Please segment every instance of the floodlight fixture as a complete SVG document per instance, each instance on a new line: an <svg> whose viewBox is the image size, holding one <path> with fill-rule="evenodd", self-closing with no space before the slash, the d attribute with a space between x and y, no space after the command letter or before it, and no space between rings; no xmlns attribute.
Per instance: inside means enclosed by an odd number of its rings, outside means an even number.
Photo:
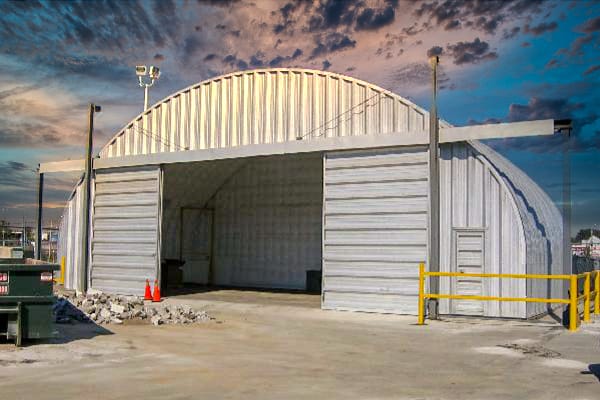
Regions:
<svg viewBox="0 0 600 400"><path fill-rule="evenodd" d="M160 72L159 68L154 66L150 66L149 73L150 77L154 80L158 80L160 76Z"/></svg>
<svg viewBox="0 0 600 400"><path fill-rule="evenodd" d="M136 71L136 75L142 77L147 75L147 67L144 65L139 65L135 67Z"/></svg>
<svg viewBox="0 0 600 400"><path fill-rule="evenodd" d="M135 67L136 71L136 75L138 76L139 86L144 88L144 111L146 111L148 107L149 88L159 79L160 75L160 69L155 66L151 66L139 65ZM146 83L143 78L149 75L150 81Z"/></svg>

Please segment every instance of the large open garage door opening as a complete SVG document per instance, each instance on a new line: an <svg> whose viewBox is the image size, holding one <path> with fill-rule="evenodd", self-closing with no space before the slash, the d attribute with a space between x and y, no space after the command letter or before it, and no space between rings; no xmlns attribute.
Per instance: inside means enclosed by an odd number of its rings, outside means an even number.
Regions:
<svg viewBox="0 0 600 400"><path fill-rule="evenodd" d="M164 167L162 242L162 263L163 287L172 294L212 291L233 288L295 292L320 291L322 248L322 154L304 154L172 164ZM318 306L318 295L314 304Z"/></svg>

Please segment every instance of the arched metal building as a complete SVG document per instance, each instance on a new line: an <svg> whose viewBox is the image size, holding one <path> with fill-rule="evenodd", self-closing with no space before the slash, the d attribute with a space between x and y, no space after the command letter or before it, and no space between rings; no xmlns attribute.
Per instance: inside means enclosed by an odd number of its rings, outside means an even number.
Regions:
<svg viewBox="0 0 600 400"><path fill-rule="evenodd" d="M196 84L164 99L131 121L104 146L94 161L91 206L91 232L88 286L108 292L141 295L146 280L161 276L161 261L171 259L185 260L183 278L185 282L230 286L305 289L307 271L322 271L322 308L416 314L418 263L427 261L429 192L428 138L429 120L428 112L395 94L360 80L332 73L300 69L269 69L237 72ZM440 270L500 273L562 273L562 225L559 213L546 194L519 169L485 145L469 138L487 137L495 130L510 131L512 126L455 128L442 121L440 155ZM562 285L546 286L546 282L457 279L441 279L441 292L516 297L562 297ZM64 212L60 234L60 253L67 258L66 287L79 289L82 281L81 243L82 185L77 186ZM446 313L525 318L545 312L545 305L517 303L442 301L441 312ZM547 133L549 121L540 121L535 127Z"/></svg>

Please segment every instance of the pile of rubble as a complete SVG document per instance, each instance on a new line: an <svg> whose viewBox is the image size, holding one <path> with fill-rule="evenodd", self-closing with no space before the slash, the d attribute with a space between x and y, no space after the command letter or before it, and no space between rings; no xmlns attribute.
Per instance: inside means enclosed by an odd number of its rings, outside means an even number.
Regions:
<svg viewBox="0 0 600 400"><path fill-rule="evenodd" d="M145 302L140 297L130 296L109 295L98 291L89 291L86 295L65 292L58 294L58 299L53 308L56 323L70 323L71 321L90 322L101 324L121 324L126 320L149 320L153 325L172 324L188 324L209 321L213 319L204 311L196 311L188 306L175 306L158 303Z"/></svg>

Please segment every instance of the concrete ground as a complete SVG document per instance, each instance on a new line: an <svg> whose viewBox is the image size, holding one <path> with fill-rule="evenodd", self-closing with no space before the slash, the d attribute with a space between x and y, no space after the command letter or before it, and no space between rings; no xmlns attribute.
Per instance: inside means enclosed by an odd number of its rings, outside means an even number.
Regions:
<svg viewBox="0 0 600 400"><path fill-rule="evenodd" d="M181 326L173 325L156 327L139 323L102 327L84 324L60 325L61 337L52 343L32 345L19 349L8 343L0 344L0 398L5 399L233 399L582 399L600 399L600 321L587 325L577 333L570 333L553 321L508 321L455 318L431 322L424 326L415 326L416 317L325 311L318 309L319 296L297 294L223 290L170 298L167 302L188 304L207 311L217 319L209 323Z"/></svg>

